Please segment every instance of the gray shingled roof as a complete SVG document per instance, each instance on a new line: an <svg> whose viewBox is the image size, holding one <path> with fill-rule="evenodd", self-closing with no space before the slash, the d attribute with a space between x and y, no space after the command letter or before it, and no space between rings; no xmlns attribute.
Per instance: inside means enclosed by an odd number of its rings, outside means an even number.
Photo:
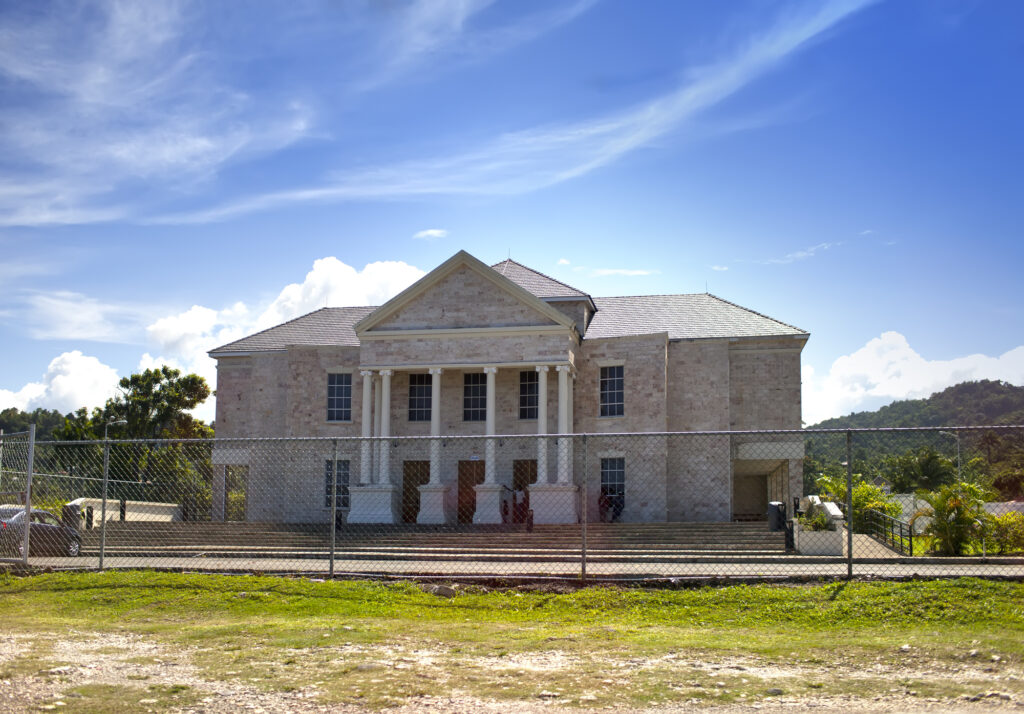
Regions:
<svg viewBox="0 0 1024 714"><path fill-rule="evenodd" d="M667 332L670 339L683 339L807 335L804 331L709 294L669 295L593 298L598 309L586 332L585 339L595 339Z"/></svg>
<svg viewBox="0 0 1024 714"><path fill-rule="evenodd" d="M525 266L510 259L508 259L490 267L497 272L539 298L576 297L586 300L589 296L581 291Z"/></svg>
<svg viewBox="0 0 1024 714"><path fill-rule="evenodd" d="M364 307L323 308L212 350L209 354L215 358L221 353L240 352L252 352L280 350L290 345L306 345L311 346L326 345L353 346L358 347L360 343L353 329L354 325L378 308L370 306Z"/></svg>

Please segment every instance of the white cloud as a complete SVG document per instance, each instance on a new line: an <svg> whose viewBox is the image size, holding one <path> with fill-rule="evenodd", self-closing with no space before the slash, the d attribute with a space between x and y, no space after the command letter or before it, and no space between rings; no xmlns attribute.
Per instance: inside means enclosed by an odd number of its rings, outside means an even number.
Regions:
<svg viewBox="0 0 1024 714"><path fill-rule="evenodd" d="M804 260L812 257L819 252L827 251L831 248L842 245L842 242L823 242L798 251L793 252L779 258L771 258L756 262L763 264L771 265L776 264L789 264L800 260Z"/></svg>
<svg viewBox="0 0 1024 714"><path fill-rule="evenodd" d="M569 265L570 263L569 259L564 258L560 258L557 262L558 265Z"/></svg>
<svg viewBox="0 0 1024 714"><path fill-rule="evenodd" d="M90 409L105 404L106 400L116 394L119 377L115 369L104 364L96 358L76 350L63 353L51 361L40 382L29 383L16 392L0 389L0 408L14 407L28 411L41 407L67 413L84 406Z"/></svg>
<svg viewBox="0 0 1024 714"><path fill-rule="evenodd" d="M381 261L367 264L361 272L334 257L326 257L315 261L312 269L301 284L292 284L285 287L271 304L259 317L256 324L257 330L269 327L322 307L331 306L346 306L379 305L425 275L424 271L400 261Z"/></svg>
<svg viewBox="0 0 1024 714"><path fill-rule="evenodd" d="M68 291L30 293L27 298L29 313L27 322L31 336L38 339L75 339L107 342L130 343L139 339L143 326L152 314L152 309L139 306L103 302L82 294Z"/></svg>
<svg viewBox="0 0 1024 714"><path fill-rule="evenodd" d="M574 19L592 6L597 0L581 0L565 5L555 4L552 8L501 26L489 28L476 21L495 0L415 0L398 6L397 13L388 16L388 29L382 33L375 49L374 68L367 72L357 88L363 90L371 89L426 64L433 58L443 56L468 61L494 55L530 41Z"/></svg>
<svg viewBox="0 0 1024 714"><path fill-rule="evenodd" d="M871 235L875 233L875 231L871 229L866 229L859 232L859 235L865 236L867 235Z"/></svg>
<svg viewBox="0 0 1024 714"><path fill-rule="evenodd" d="M222 310L195 305L183 312L161 318L147 327L147 334L157 354L144 353L137 368L144 369L165 364L205 377L212 387L216 382L216 362L206 354L209 350L323 307L379 305L410 285L425 274L423 270L399 261L381 261L368 264L360 271L332 256L316 260L302 282L285 286L271 303L258 313L241 302ZM209 422L214 418L214 399L194 410L194 415Z"/></svg>
<svg viewBox="0 0 1024 714"><path fill-rule="evenodd" d="M828 418L844 415L870 404L872 409L881 400L887 402L902 399L923 398L954 384L969 380L992 379L1024 385L1024 346L1017 347L997 357L975 354L948 360L928 360L912 349L902 334L892 331L884 333L853 353L836 359L827 374L818 375L809 364L803 368L803 416L805 423L814 424Z"/></svg>
<svg viewBox="0 0 1024 714"><path fill-rule="evenodd" d="M149 181L176 189L210 177L231 160L277 150L309 135L313 113L301 100L276 96L271 102L234 89L217 77L217 55L199 44L207 34L193 29L195 7L183 2L136 3L101 0L92 3L58 4L44 12L22 8L6 13L0 32L0 79L18 83L19 101L0 114L0 150L13 168L0 189L0 225L38 225L99 222L122 218L132 213L126 206L110 205L110 198L119 187Z"/></svg>
<svg viewBox="0 0 1024 714"><path fill-rule="evenodd" d="M714 265L710 267L714 271L728 271L728 266L720 265Z"/></svg>
<svg viewBox="0 0 1024 714"><path fill-rule="evenodd" d="M447 229L426 229L418 232L413 235L413 239L423 239L430 240L447 237L448 233Z"/></svg>
<svg viewBox="0 0 1024 714"><path fill-rule="evenodd" d="M534 191L585 175L651 143L678 128L701 112L727 99L874 0L837 0L816 6L802 17L791 18L751 41L731 57L690 73L687 82L667 94L620 112L574 122L542 126L505 134L472 150L354 171L339 171L322 184L257 195L204 210L159 217L153 222L178 224L214 222L238 215L287 205L434 195L507 195Z"/></svg>

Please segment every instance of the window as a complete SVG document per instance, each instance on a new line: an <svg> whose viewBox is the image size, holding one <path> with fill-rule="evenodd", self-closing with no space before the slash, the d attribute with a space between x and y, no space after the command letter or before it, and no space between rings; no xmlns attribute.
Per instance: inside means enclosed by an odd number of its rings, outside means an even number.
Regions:
<svg viewBox="0 0 1024 714"><path fill-rule="evenodd" d="M625 459L620 457L601 458L601 488L599 500L599 507L601 520L606 522L619 520L623 511L625 503Z"/></svg>
<svg viewBox="0 0 1024 714"><path fill-rule="evenodd" d="M535 371L520 371L520 378L519 409L519 418L523 420L538 418L539 393L539 374Z"/></svg>
<svg viewBox="0 0 1024 714"><path fill-rule="evenodd" d="M465 373L464 378L464 421L486 421L487 386L485 373Z"/></svg>
<svg viewBox="0 0 1024 714"><path fill-rule="evenodd" d="M337 508L349 508L349 490L350 462L347 460L339 460L336 462L337 472ZM325 508L331 508L331 497L334 490L334 473L331 460L325 460Z"/></svg>
<svg viewBox="0 0 1024 714"><path fill-rule="evenodd" d="M330 373L328 377L327 402L327 421L351 421L352 374L348 373Z"/></svg>
<svg viewBox="0 0 1024 714"><path fill-rule="evenodd" d="M624 369L622 365L600 368L600 417L619 416L624 415Z"/></svg>
<svg viewBox="0 0 1024 714"><path fill-rule="evenodd" d="M432 381L432 375L413 373L409 375L409 403L408 420L412 422L431 421Z"/></svg>

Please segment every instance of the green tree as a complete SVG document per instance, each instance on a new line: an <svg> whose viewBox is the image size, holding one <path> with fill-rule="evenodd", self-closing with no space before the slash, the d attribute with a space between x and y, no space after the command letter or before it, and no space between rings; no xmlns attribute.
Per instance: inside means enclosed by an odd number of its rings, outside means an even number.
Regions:
<svg viewBox="0 0 1024 714"><path fill-rule="evenodd" d="M137 440L133 443L115 443L110 446L109 475L111 481L110 496L115 499L146 500L182 503L189 518L200 517L209 510L212 469L209 444L183 442L174 440L211 438L214 430L187 412L206 400L211 392L204 379L196 374L182 375L179 370L164 366L125 377L119 381L120 393L107 401L104 408L80 409L66 417L54 437L66 441L86 441L102 439L106 424L123 419L127 423L110 429L109 436L118 440ZM56 451L64 462L58 465L66 471L71 460L82 460L86 451L94 470L102 461L102 447L98 444Z"/></svg>
<svg viewBox="0 0 1024 714"><path fill-rule="evenodd" d="M926 517L931 519L924 532L934 538L934 550L943 555L962 555L970 543L978 539L982 534L989 518L983 506L988 495L980 485L963 482L943 485L938 490L930 492L919 492L917 496L926 502L927 506L917 511L911 519L911 525L920 518Z"/></svg>
<svg viewBox="0 0 1024 714"><path fill-rule="evenodd" d="M116 432L118 438L132 439L179 438L207 438L212 436L212 430L187 412L204 402L212 394L204 378L194 374L182 375L180 371L165 365L156 369L148 369L121 379L119 383L120 394L108 400L103 408L94 408L90 414L84 407L66 417L62 426L53 435L59 440L82 440L102 438L106 424L124 419L127 423Z"/></svg>
<svg viewBox="0 0 1024 714"><path fill-rule="evenodd" d="M885 475L895 492L908 493L919 489L934 490L943 485L956 482L957 470L955 462L937 451L932 446L923 446L915 450L910 450L899 456L887 458L885 462Z"/></svg>

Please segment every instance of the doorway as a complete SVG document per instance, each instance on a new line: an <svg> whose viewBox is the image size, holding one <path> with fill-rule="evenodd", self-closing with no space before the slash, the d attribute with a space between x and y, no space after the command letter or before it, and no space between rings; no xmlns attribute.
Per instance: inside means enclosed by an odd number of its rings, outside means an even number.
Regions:
<svg viewBox="0 0 1024 714"><path fill-rule="evenodd" d="M416 523L420 505L420 497L419 486L428 484L430 476L430 461L412 461L408 460L403 462L403 482L401 512L402 523Z"/></svg>
<svg viewBox="0 0 1024 714"><path fill-rule="evenodd" d="M512 522L517 523L526 522L529 509L529 486L536 483L538 477L537 462L534 458L529 460L513 460L513 486L512 507Z"/></svg>
<svg viewBox="0 0 1024 714"><path fill-rule="evenodd" d="M481 460L458 461L458 489L457 520L459 524L472 524L476 506L476 492L474 486L483 483L485 471L485 462Z"/></svg>

